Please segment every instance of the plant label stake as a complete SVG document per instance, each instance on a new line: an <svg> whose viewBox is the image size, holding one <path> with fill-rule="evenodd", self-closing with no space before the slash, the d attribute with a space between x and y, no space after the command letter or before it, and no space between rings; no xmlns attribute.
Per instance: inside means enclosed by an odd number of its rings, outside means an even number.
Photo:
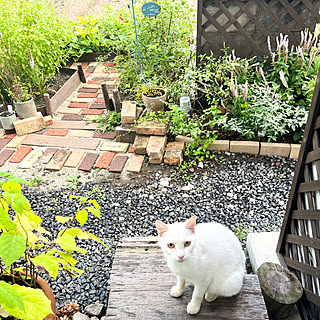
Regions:
<svg viewBox="0 0 320 320"><path fill-rule="evenodd" d="M161 9L159 5L157 3L153 2L146 2L142 7L142 13L147 17L155 17L160 13Z"/></svg>

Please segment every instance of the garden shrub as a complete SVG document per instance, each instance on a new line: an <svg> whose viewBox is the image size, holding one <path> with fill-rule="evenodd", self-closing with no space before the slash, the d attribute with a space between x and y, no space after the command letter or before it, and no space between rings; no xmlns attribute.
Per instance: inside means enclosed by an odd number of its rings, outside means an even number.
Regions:
<svg viewBox="0 0 320 320"><path fill-rule="evenodd" d="M0 0L0 33L2 40L0 43L0 69L6 68L7 65L11 65L15 76L20 81L25 83L36 94L41 94L45 93L46 85L50 79L56 72L61 64L66 61L67 57L66 53L67 51L66 47L72 36L72 31L70 23L62 17L55 13L48 0ZM10 54L5 53L9 50Z"/></svg>

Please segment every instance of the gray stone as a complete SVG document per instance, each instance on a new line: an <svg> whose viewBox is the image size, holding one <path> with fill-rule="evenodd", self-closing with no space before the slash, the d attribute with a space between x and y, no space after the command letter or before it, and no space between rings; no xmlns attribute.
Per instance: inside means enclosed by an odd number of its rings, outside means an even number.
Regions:
<svg viewBox="0 0 320 320"><path fill-rule="evenodd" d="M78 312L74 314L73 319L74 320L90 320L90 318L86 315L83 314L79 312Z"/></svg>
<svg viewBox="0 0 320 320"><path fill-rule="evenodd" d="M104 310L104 305L102 304L91 304L85 307L85 312L89 314L90 316L94 316L99 317L103 314Z"/></svg>

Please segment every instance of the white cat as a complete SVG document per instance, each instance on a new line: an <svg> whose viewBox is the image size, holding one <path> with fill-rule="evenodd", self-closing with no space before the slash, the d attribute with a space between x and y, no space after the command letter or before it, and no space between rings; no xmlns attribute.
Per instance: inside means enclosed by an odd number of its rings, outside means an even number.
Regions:
<svg viewBox="0 0 320 320"><path fill-rule="evenodd" d="M218 223L205 223L196 225L196 217L193 217L183 223L176 223L169 225L157 220L156 225L159 237L159 243L164 253L168 265L171 270L177 277L177 284L171 288L170 295L174 297L179 297L183 294L186 280L191 282L194 286L192 298L187 307L188 314L198 314L204 296L208 302L215 300L218 296L229 297L238 294L242 287L245 270L245 257L240 242L231 230Z"/></svg>

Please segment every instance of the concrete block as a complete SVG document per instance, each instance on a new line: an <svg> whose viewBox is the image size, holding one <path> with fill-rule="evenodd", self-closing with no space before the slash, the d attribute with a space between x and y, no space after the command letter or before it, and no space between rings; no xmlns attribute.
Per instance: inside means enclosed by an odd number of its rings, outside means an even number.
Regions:
<svg viewBox="0 0 320 320"><path fill-rule="evenodd" d="M158 160L162 158L163 158L163 156L167 141L167 136L150 136L149 141L147 147L147 152L150 159L154 160Z"/></svg>
<svg viewBox="0 0 320 320"><path fill-rule="evenodd" d="M207 150L212 151L229 151L230 147L230 141L228 140L215 140L214 142L208 145Z"/></svg>
<svg viewBox="0 0 320 320"><path fill-rule="evenodd" d="M164 163L170 165L178 165L182 163L183 161L183 153L182 149L177 149L179 150L168 150L165 152L164 159Z"/></svg>
<svg viewBox="0 0 320 320"><path fill-rule="evenodd" d="M289 157L290 158L294 159L298 159L300 151L301 145L299 144L291 144L291 149Z"/></svg>
<svg viewBox="0 0 320 320"><path fill-rule="evenodd" d="M273 143L261 142L260 145L260 155L271 156L275 155L276 156L287 157L285 158L289 157L290 152L291 148L290 144L284 143Z"/></svg>
<svg viewBox="0 0 320 320"><path fill-rule="evenodd" d="M259 142L251 141L230 141L230 152L235 153L244 153L248 154L257 155L259 154Z"/></svg>
<svg viewBox="0 0 320 320"><path fill-rule="evenodd" d="M18 136L20 136L24 135L44 129L44 120L42 115L39 111L37 114L39 114L37 116L21 120L15 121L14 124L15 129Z"/></svg>
<svg viewBox="0 0 320 320"><path fill-rule="evenodd" d="M122 123L131 124L135 122L137 117L137 107L136 102L132 101L123 101L122 105L121 114L121 121Z"/></svg>

